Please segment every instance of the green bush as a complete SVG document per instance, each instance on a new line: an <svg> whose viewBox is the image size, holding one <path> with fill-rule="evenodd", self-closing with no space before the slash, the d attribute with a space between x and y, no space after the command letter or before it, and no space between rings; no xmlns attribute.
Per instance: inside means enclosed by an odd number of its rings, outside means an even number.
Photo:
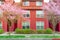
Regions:
<svg viewBox="0 0 60 40"><path fill-rule="evenodd" d="M37 33L36 30L32 30L31 29L30 34L36 34Z"/></svg>
<svg viewBox="0 0 60 40"><path fill-rule="evenodd" d="M44 32L44 30L37 30L37 34L43 34Z"/></svg>
<svg viewBox="0 0 60 40"><path fill-rule="evenodd" d="M45 34L52 34L53 33L52 29L48 28L45 30Z"/></svg>
<svg viewBox="0 0 60 40"><path fill-rule="evenodd" d="M23 32L22 29L17 28L15 31L15 33L20 34L24 33Z"/></svg>
<svg viewBox="0 0 60 40"><path fill-rule="evenodd" d="M4 33L3 29L0 29L0 34Z"/></svg>
<svg viewBox="0 0 60 40"><path fill-rule="evenodd" d="M25 29L23 30L24 34L31 34L35 33L34 30L29 29Z"/></svg>
<svg viewBox="0 0 60 40"><path fill-rule="evenodd" d="M30 34L30 31L32 30L28 29L23 29L23 34Z"/></svg>
<svg viewBox="0 0 60 40"><path fill-rule="evenodd" d="M15 31L15 33L20 34L37 34L35 33L40 34L52 34L54 32L49 28L48 28L45 30L37 30L25 29L21 29L17 28Z"/></svg>
<svg viewBox="0 0 60 40"><path fill-rule="evenodd" d="M16 34L35 34L35 31L34 30L26 29L21 29L17 28L15 31Z"/></svg>

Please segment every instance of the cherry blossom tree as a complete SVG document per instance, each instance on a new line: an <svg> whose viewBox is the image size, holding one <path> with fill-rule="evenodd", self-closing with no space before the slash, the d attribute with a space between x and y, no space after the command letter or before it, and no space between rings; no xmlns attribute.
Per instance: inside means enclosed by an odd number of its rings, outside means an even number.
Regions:
<svg viewBox="0 0 60 40"><path fill-rule="evenodd" d="M55 31L56 26L60 19L60 0L51 0L50 2L46 3L45 4L44 9L46 12L48 16L47 17L49 21L53 24L53 30Z"/></svg>
<svg viewBox="0 0 60 40"><path fill-rule="evenodd" d="M1 17L0 15L1 19L2 17L6 17L7 20L9 24L8 23L10 29L11 24L14 20L15 19L16 21L18 17L24 21L29 19L26 19L21 15L27 12L26 11L21 9L21 8L16 5L9 3L3 2L2 6L1 4L0 7L0 11L4 13L1 13Z"/></svg>

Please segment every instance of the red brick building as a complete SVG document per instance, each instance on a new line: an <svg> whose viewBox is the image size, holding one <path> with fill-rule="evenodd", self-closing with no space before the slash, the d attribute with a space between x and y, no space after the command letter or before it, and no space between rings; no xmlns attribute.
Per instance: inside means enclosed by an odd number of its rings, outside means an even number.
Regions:
<svg viewBox="0 0 60 40"><path fill-rule="evenodd" d="M22 2L22 4L21 8L27 11L27 14L23 14L25 18L29 18L31 20L28 22L26 22L28 23L24 22L26 23L25 25L19 25L18 27L20 28L21 26L22 29L26 29L24 27L26 24L26 27L28 28L29 25L29 28L30 29L36 30L40 29L44 29L48 28L48 20L46 18L46 14L43 9L44 4L44 0L22 0L21 4ZM27 27L27 24L28 24L28 26ZM23 23L23 24L24 24L24 23Z"/></svg>
<svg viewBox="0 0 60 40"><path fill-rule="evenodd" d="M21 8L27 11L27 13L22 15L24 16L23 17L30 20L31 21L28 21L22 22L19 18L15 24L14 21L11 27L10 30L13 31L17 28L24 29L29 29L36 30L41 29L45 29L49 27L49 23L46 17L47 16L43 9L44 4L44 0L21 0L21 3L17 3L13 1L15 0L5 0L5 2L9 2L13 4L13 3L16 4L20 5L20 9ZM6 20L2 19L2 25L1 25L5 32L6 30L6 33L9 29L7 25L8 25Z"/></svg>

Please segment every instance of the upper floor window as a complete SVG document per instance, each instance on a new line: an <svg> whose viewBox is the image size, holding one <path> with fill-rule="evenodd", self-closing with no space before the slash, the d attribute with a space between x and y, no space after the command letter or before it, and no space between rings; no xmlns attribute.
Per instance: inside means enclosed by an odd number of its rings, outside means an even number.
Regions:
<svg viewBox="0 0 60 40"><path fill-rule="evenodd" d="M0 0L0 5L2 5L4 0Z"/></svg>
<svg viewBox="0 0 60 40"><path fill-rule="evenodd" d="M30 22L24 21L26 22L22 22L22 25L23 29L29 29L30 27Z"/></svg>
<svg viewBox="0 0 60 40"><path fill-rule="evenodd" d="M3 11L1 9L0 11L0 17L4 16L3 15Z"/></svg>
<svg viewBox="0 0 60 40"><path fill-rule="evenodd" d="M23 6L29 6L30 5L29 1L24 1L23 4Z"/></svg>
<svg viewBox="0 0 60 40"><path fill-rule="evenodd" d="M13 0L17 3L21 2L21 0Z"/></svg>
<svg viewBox="0 0 60 40"><path fill-rule="evenodd" d="M44 21L37 21L36 24L36 29L39 30L44 29Z"/></svg>
<svg viewBox="0 0 60 40"><path fill-rule="evenodd" d="M42 2L38 1L36 1L36 6L42 6Z"/></svg>
<svg viewBox="0 0 60 40"><path fill-rule="evenodd" d="M41 10L37 10L36 13L36 18L44 18L44 12Z"/></svg>
<svg viewBox="0 0 60 40"><path fill-rule="evenodd" d="M28 13L23 14L23 17L28 18L30 17L30 11L28 10L25 11Z"/></svg>

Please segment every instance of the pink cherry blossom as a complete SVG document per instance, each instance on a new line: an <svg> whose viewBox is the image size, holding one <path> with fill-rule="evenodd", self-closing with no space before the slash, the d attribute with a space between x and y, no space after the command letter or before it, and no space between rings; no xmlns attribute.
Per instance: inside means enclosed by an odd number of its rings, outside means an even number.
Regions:
<svg viewBox="0 0 60 40"><path fill-rule="evenodd" d="M22 16L22 14L26 13L26 11L21 9L20 7L18 7L18 6L10 3L5 3L5 2L2 5L0 5L0 10L2 10L4 12L4 11L7 11L7 12L13 12L14 13L13 16L8 16L10 18L13 19L15 16L14 15L17 15L17 14L19 15ZM13 16L14 16L14 17ZM23 17L22 17L23 18Z"/></svg>
<svg viewBox="0 0 60 40"><path fill-rule="evenodd" d="M48 11L52 12L57 15L60 15L60 0L55 0L51 1L45 4L44 9L46 9Z"/></svg>
<svg viewBox="0 0 60 40"><path fill-rule="evenodd" d="M1 5L0 6L3 10L5 10L9 12L10 11L16 13L22 14L26 12L20 8L19 8L15 5L13 5L9 3L8 4L4 3L5 4Z"/></svg>

